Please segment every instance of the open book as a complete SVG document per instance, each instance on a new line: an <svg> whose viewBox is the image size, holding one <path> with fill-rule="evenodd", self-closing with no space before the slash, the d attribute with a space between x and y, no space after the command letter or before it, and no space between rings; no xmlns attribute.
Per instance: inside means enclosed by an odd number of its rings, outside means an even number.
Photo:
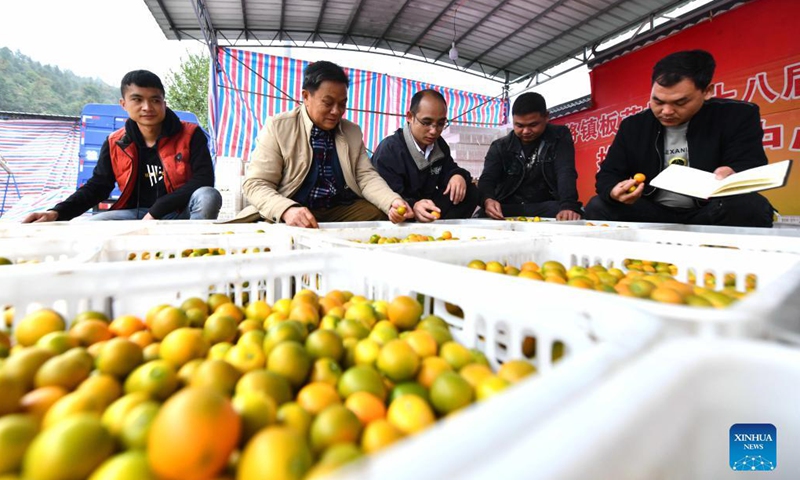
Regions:
<svg viewBox="0 0 800 480"><path fill-rule="evenodd" d="M676 164L670 165L651 181L650 185L658 188L702 199L747 193L782 187L787 181L792 160L786 160L735 173L722 180L718 180L713 173Z"/></svg>

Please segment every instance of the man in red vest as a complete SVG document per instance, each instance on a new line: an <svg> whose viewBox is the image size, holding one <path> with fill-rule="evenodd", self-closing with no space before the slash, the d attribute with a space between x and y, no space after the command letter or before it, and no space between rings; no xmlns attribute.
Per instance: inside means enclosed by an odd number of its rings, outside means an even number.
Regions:
<svg viewBox="0 0 800 480"><path fill-rule="evenodd" d="M181 121L166 105L164 88L158 76L146 70L136 70L126 74L121 83L121 105L130 116L124 127L109 135L101 149L99 159L91 178L73 194L50 210L30 214L22 223L69 220L82 214L109 196L116 183L122 193L110 211L92 215L91 220L216 219L222 203L221 195L214 187L214 171L205 135L196 124Z"/></svg>

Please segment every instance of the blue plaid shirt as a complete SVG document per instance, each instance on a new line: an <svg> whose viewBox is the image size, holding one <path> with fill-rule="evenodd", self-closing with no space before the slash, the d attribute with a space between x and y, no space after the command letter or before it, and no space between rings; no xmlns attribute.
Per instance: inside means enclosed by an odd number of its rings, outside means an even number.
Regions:
<svg viewBox="0 0 800 480"><path fill-rule="evenodd" d="M318 171L317 181L310 191L308 199L308 206L313 209L318 208L331 208L334 198L339 194L336 184L333 162L335 150L334 132L322 130L316 126L312 126L310 141L313 153L312 164L312 168L316 167Z"/></svg>

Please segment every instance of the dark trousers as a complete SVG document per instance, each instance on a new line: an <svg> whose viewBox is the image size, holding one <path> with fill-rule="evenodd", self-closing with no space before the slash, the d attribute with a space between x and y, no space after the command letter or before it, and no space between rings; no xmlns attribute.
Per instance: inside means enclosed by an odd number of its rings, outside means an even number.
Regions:
<svg viewBox="0 0 800 480"><path fill-rule="evenodd" d="M310 209L311 212L318 222L337 222L360 221L378 221L389 219L381 210L365 199L359 198L350 204L344 205L339 205L328 208Z"/></svg>
<svg viewBox="0 0 800 480"><path fill-rule="evenodd" d="M442 219L462 219L471 218L480 200L480 193L476 186L468 181L464 199L459 204L454 205L450 199L449 193L443 196L442 190L435 190L430 199L435 205L441 209Z"/></svg>
<svg viewBox="0 0 800 480"><path fill-rule="evenodd" d="M554 218L561 209L558 201L553 200L530 203L501 204L502 213L504 217L517 217L521 216L530 217L541 217ZM479 213L479 217L484 218L488 217L482 207Z"/></svg>
<svg viewBox="0 0 800 480"><path fill-rule="evenodd" d="M388 217L378 208L363 198L359 198L350 204L334 206L330 208L310 209L317 222L336 222L359 221L377 221L388 220ZM261 217L260 213L256 212L246 216L236 218L223 223L251 223L263 221L269 223L274 223L269 220Z"/></svg>
<svg viewBox="0 0 800 480"><path fill-rule="evenodd" d="M559 202L555 200L546 201L533 203L501 204L502 212L505 217L519 217L517 216L533 217L537 216L542 217L554 218L558 213L561 210Z"/></svg>
<svg viewBox="0 0 800 480"><path fill-rule="evenodd" d="M585 207L586 219L591 220L668 223L727 226L758 227L772 228L773 208L766 198L756 193L714 198L696 208L682 209L675 209L663 206L644 197L640 198L636 203L629 205L602 199L597 196L593 197Z"/></svg>

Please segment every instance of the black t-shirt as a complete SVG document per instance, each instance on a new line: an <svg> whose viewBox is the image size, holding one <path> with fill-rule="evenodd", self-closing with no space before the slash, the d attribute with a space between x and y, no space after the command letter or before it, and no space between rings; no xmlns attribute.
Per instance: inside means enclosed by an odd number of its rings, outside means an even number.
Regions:
<svg viewBox="0 0 800 480"><path fill-rule="evenodd" d="M136 185L132 194L132 199L135 200L139 208L150 208L158 198L166 194L166 190L164 182L162 165L156 147L147 147L142 144L138 143L139 159L138 172Z"/></svg>
<svg viewBox="0 0 800 480"><path fill-rule="evenodd" d="M524 157L523 163L524 167L523 180L518 188L509 199L506 203L534 203L546 201L553 199L545 180L544 175L542 161L538 155L541 142L541 138L529 144L522 144L522 154Z"/></svg>
<svg viewBox="0 0 800 480"><path fill-rule="evenodd" d="M522 150L527 162L531 160L534 154L538 154L538 150L541 143L541 140L537 140L532 143L526 144L522 144Z"/></svg>

